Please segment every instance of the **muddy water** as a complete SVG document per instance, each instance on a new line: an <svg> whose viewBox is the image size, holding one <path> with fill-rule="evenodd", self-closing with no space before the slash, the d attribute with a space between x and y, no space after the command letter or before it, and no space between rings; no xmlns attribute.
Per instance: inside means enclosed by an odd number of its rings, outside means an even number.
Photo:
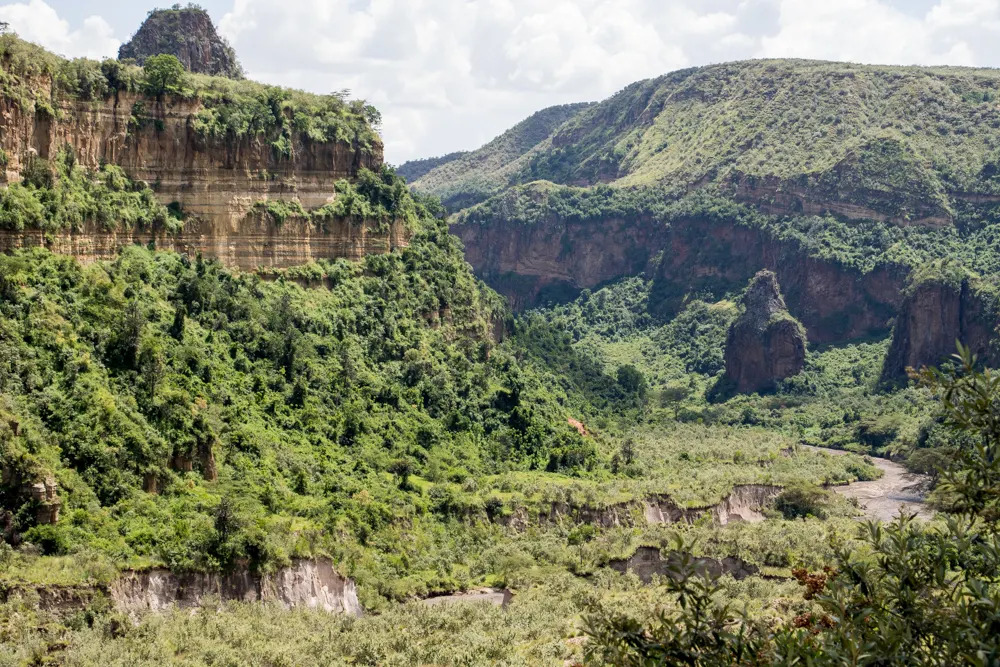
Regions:
<svg viewBox="0 0 1000 667"><path fill-rule="evenodd" d="M925 504L923 491L928 480L926 476L909 473L902 465L885 459L872 457L873 464L884 473L880 479L872 481L856 482L846 486L835 487L831 490L845 497L857 499L868 518L890 521L899 515L900 509L928 520L933 514ZM843 451L816 447L806 447L811 450L837 456L847 454Z"/></svg>

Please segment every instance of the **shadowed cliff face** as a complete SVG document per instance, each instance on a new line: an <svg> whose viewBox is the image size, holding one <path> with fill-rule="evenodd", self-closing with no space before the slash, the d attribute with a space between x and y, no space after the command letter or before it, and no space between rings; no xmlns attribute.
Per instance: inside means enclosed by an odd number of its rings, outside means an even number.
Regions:
<svg viewBox="0 0 1000 667"><path fill-rule="evenodd" d="M793 243L770 238L765 232L735 224L692 218L677 220L668 225L654 221L599 220L580 223L553 218L534 225L503 222L454 225L451 230L464 241L467 259L482 279L509 298L514 309L524 309L574 294L579 290L643 272L655 282L650 306L660 315L669 316L681 307L685 295L693 291L708 291L719 297L746 284L761 267L774 271L782 285L791 312L804 324L812 341L827 343L887 333L901 298L907 272L901 267L880 266L864 275L833 262L809 257Z"/></svg>
<svg viewBox="0 0 1000 667"><path fill-rule="evenodd" d="M745 393L772 390L778 382L801 372L805 362L805 338L800 326L789 314L780 293L775 274L769 271L761 271L754 278L743 300L745 311L732 326L728 335L725 352L726 378L738 392Z"/></svg>
<svg viewBox="0 0 1000 667"><path fill-rule="evenodd" d="M936 278L922 281L909 287L894 328L892 342L883 367L882 382L889 384L900 384L906 382L906 368L918 369L924 366L936 365L956 352L956 340L969 347L979 357L995 363L997 359L996 351L990 346L997 324L996 312L989 296L974 289L969 278L950 280Z"/></svg>

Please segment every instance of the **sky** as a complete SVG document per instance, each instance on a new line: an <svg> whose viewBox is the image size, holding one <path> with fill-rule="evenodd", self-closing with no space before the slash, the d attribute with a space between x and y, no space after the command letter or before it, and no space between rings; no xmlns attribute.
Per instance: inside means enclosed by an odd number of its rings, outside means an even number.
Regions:
<svg viewBox="0 0 1000 667"><path fill-rule="evenodd" d="M1000 0L201 0L253 79L324 93L346 88L381 109L387 161L394 163L476 148L535 111L551 105L603 99L632 82L686 67L747 58L792 57L889 64L1000 66ZM155 5L135 0L0 0L0 16L20 35L65 56L98 58L115 55Z"/></svg>

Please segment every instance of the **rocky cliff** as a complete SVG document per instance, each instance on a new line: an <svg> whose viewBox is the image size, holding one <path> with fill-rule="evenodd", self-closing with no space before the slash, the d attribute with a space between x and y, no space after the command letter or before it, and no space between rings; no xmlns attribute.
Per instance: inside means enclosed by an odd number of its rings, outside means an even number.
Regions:
<svg viewBox="0 0 1000 667"><path fill-rule="evenodd" d="M654 255L667 244L670 237L669 227L624 219L606 219L597 224L552 218L544 224L526 225L513 221L490 225L454 225L451 230L465 243L466 258L481 278L507 297L515 310L525 309L552 299L556 300L616 278L645 271Z"/></svg>
<svg viewBox="0 0 1000 667"><path fill-rule="evenodd" d="M16 231L0 229L0 249L5 250L28 247L43 246L56 253L71 255L83 263L114 259L121 247L134 244L151 245L157 249L215 258L227 266L247 271L289 268L322 259L342 258L356 260L371 254L381 254L407 246L411 232L402 221L384 227L342 219L318 222L302 217L289 218L280 223L265 214L252 212L238 220L191 220L180 231L174 232L162 228L109 231L90 223L79 229L50 232L34 229Z"/></svg>
<svg viewBox="0 0 1000 667"><path fill-rule="evenodd" d="M744 312L729 329L725 351L725 379L737 392L748 393L772 390L778 382L799 373L804 368L806 340L802 326L789 314L780 292L775 274L769 271L761 271L754 277L743 299Z"/></svg>
<svg viewBox="0 0 1000 667"><path fill-rule="evenodd" d="M225 575L192 573L177 574L161 569L129 573L116 580L110 587L110 597L117 609L131 614L175 608L196 608L202 606L206 598L213 597L220 601L273 602L286 608L304 607L360 616L362 612L354 582L340 575L329 560L322 559L317 561L301 560L270 575L255 575L243 570Z"/></svg>
<svg viewBox="0 0 1000 667"><path fill-rule="evenodd" d="M186 8L176 4L173 8L150 11L146 20L129 42L122 45L119 51L119 59L133 59L141 66L147 58L161 54L175 55L189 72L238 78L243 78L243 70L232 47L219 35L208 13L200 7L189 4Z"/></svg>
<svg viewBox="0 0 1000 667"><path fill-rule="evenodd" d="M378 168L383 161L380 144L367 151L346 142L312 142L301 136L293 138L287 157L278 153L267 136L252 133L241 137L208 137L195 129L203 104L197 99L168 98L159 102L134 93L121 93L103 101L76 102L68 99L59 103L53 115L38 107L25 110L17 100L0 97L0 147L7 153L6 181L17 182L28 157L53 158L61 147L71 146L80 165L95 170L102 162L122 166L132 179L149 183L163 203L178 203L184 211L209 221L238 222L256 201L269 198L297 200L308 210L332 201L336 180L354 178L360 168ZM41 79L36 87L42 94L55 96L50 79Z"/></svg>
<svg viewBox="0 0 1000 667"><path fill-rule="evenodd" d="M668 316L680 307L686 294L697 291L713 293L718 298L744 284L762 267L774 271L784 289L786 301L815 342L826 343L888 333L908 273L902 266L882 265L863 273L830 260L809 257L795 242L776 239L763 230L728 221L695 216L678 217L667 223L650 219L601 219L586 221L569 220L553 215L536 224L525 224L512 220L500 220L487 224L466 223L453 225L451 230L465 242L466 257L479 276L509 299L516 311L575 294L580 289L596 287L606 282L643 272L655 282L650 306L660 315Z"/></svg>
<svg viewBox="0 0 1000 667"><path fill-rule="evenodd" d="M968 346L977 356L995 363L998 358L994 343L998 321L995 295L981 288L976 279L963 269L956 266L948 267L933 265L915 273L905 291L905 297L895 324L892 341L882 371L882 383L897 385L905 382L907 368L917 369L939 363L956 352L956 341Z"/></svg>
<svg viewBox="0 0 1000 667"><path fill-rule="evenodd" d="M287 150L277 151L267 133L248 133L242 136L212 136L197 127L205 107L200 98L152 100L137 93L118 92L105 100L76 101L58 93L51 77L42 76L30 86L40 95L57 101L53 110L9 96L0 96L0 147L7 159L3 179L8 183L18 182L27 163L35 158L51 159L65 147L72 147L76 164L93 170L106 163L120 165L133 180L150 185L162 203L172 205L188 218L183 231L174 235L163 229L104 230L92 225L46 233L36 229L0 231L0 249L45 244L55 251L72 254L84 261L111 257L122 244L155 242L158 248L199 252L245 270L266 267L284 268L322 258L354 258L407 245L409 232L404 224L338 221L314 222L290 217L281 224L260 214L255 204L267 200L294 201L306 210L319 208L335 199L335 184L342 179L354 180L361 168L379 168L382 162L381 144L365 147L346 141L314 141L300 133L288 137Z"/></svg>

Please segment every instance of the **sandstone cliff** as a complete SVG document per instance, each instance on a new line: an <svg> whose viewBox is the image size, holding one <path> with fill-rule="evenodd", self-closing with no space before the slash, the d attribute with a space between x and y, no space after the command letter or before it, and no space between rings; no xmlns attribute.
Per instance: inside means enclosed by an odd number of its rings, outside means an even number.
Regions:
<svg viewBox="0 0 1000 667"><path fill-rule="evenodd" d="M114 259L121 247L134 244L151 245L158 249L216 258L227 266L247 271L263 269L282 269L305 264L316 260L340 258L358 260L370 254L383 254L408 245L410 231L402 221L396 221L384 229L373 224L358 224L346 219L321 222L299 217L289 218L279 224L268 216L252 212L240 220L191 220L177 233L162 228L107 231L91 223L80 229L54 232L32 229L17 231L0 229L0 250L43 246L56 253L70 255L84 263Z"/></svg>
<svg viewBox="0 0 1000 667"><path fill-rule="evenodd" d="M649 219L601 219L584 221L568 220L552 215L536 225L504 220L483 224L470 223L453 225L451 230L463 240L467 259L480 277L509 299L514 310L526 309L550 300L574 295L580 289L596 287L606 282L643 272L655 282L650 306L660 315L669 316L681 306L685 295L693 291L708 292L719 298L743 285L762 267L774 271L784 289L785 298L815 342L826 343L888 333L892 317L900 304L907 271L901 266L883 265L863 273L829 260L810 257L795 242L773 238L766 231L725 220L714 220L699 216L686 216L672 220L669 224Z"/></svg>
<svg viewBox="0 0 1000 667"><path fill-rule="evenodd" d="M199 97L152 100L137 93L117 92L106 100L76 101L59 92L50 76L41 76L29 86L42 98L53 99L54 109L0 94L0 147L6 157L5 171L0 176L8 183L19 182L24 168L33 158L53 159L64 146L72 147L76 164L92 170L106 163L118 165L135 181L150 184L160 202L183 211L187 221L182 232L172 234L164 229L103 230L94 225L45 233L36 229L0 231L0 250L42 244L85 261L113 257L120 245L154 242L158 248L201 253L242 269L285 268L321 258L359 258L372 252L386 252L407 244L410 232L402 221L388 225L370 221L327 221L320 223L293 217L281 224L262 214L254 204L267 200L293 201L309 211L334 201L337 181L355 179L361 168L378 169L382 163L382 145L363 146L347 141L314 141L301 132L287 137L286 150L277 151L267 133L248 133L242 136L212 136L198 128L205 107Z"/></svg>
<svg viewBox="0 0 1000 667"><path fill-rule="evenodd" d="M753 279L743 299L744 312L731 327L727 339L725 353L725 379L737 392L746 393L772 390L778 382L801 372L805 361L805 334L801 326L788 312L780 292L775 274L769 271L761 271Z"/></svg>
<svg viewBox="0 0 1000 667"><path fill-rule="evenodd" d="M219 35L208 13L199 7L191 5L184 7L176 6L171 9L151 11L146 20L129 42L122 45L119 51L119 59L133 59L141 66L147 58L161 54L175 55L189 72L238 78L243 78L243 70L232 47Z"/></svg>
<svg viewBox="0 0 1000 667"><path fill-rule="evenodd" d="M956 352L956 341L963 343L981 358L996 362L998 355L992 343L997 325L996 298L977 286L976 279L960 268L932 266L917 272L905 291L905 297L895 324L892 341L882 371L882 383L896 385L906 382L906 368L918 369L924 366L936 365Z"/></svg>

